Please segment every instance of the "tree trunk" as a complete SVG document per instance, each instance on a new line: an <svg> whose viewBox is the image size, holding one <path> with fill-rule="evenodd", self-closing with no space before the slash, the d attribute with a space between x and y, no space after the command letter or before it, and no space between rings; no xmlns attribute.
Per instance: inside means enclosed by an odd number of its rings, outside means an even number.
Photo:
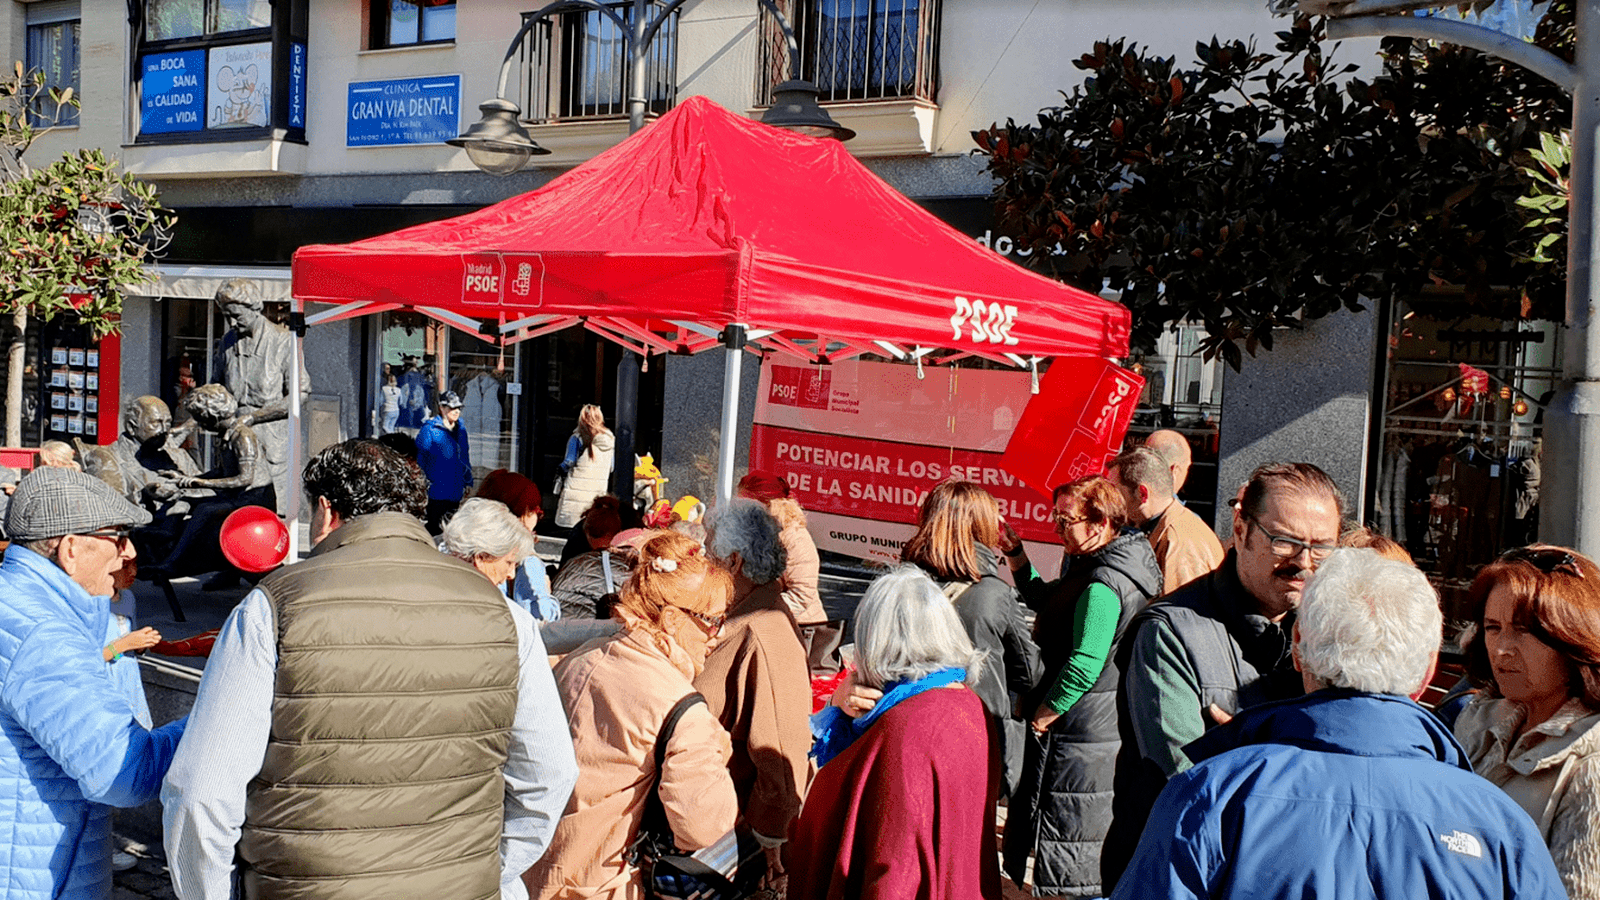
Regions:
<svg viewBox="0 0 1600 900"><path fill-rule="evenodd" d="M5 437L5 446L17 447L22 445L22 411L24 390L23 386L26 354L26 330L28 322L28 313L26 309L18 309L12 316L12 335L7 354Z"/></svg>

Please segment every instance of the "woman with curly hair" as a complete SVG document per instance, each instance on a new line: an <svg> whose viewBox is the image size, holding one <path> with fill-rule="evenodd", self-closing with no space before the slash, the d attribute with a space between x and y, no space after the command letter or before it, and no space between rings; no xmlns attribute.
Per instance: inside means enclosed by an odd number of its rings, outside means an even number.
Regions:
<svg viewBox="0 0 1600 900"><path fill-rule="evenodd" d="M1591 559L1563 547L1535 545L1510 551L1480 571L1467 596L1477 627L1464 646L1468 677L1482 691L1460 715L1454 728L1477 772L1502 788L1534 819L1545 839L1570 897L1579 900L1600 899L1600 727L1600 594L1600 570Z"/></svg>
<svg viewBox="0 0 1600 900"><path fill-rule="evenodd" d="M567 713L581 776L544 857L524 876L533 898L634 898L642 895L642 874L625 852L636 839L651 791L657 791L679 850L692 851L710 845L735 826L739 804L727 766L731 750L730 738L703 702L692 702L675 725L659 774L655 765L655 743L671 710L695 691L691 681L700 673L723 628L734 586L730 574L707 559L698 541L674 532L664 532L643 543L637 565L622 589L613 613L623 626L618 633L588 642L565 658L553 671Z"/></svg>

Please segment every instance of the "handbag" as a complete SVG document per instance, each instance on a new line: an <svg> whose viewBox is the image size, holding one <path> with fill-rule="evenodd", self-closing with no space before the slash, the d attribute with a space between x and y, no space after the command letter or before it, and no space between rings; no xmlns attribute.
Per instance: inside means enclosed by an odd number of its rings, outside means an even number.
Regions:
<svg viewBox="0 0 1600 900"><path fill-rule="evenodd" d="M678 850L659 795L660 781L668 744L679 720L689 708L706 700L696 691L680 699L668 713L659 731L654 750L656 771L637 836L625 852L626 858L642 872L646 896L655 900L735 900L749 896L757 889L766 869L766 858L759 843L747 829L738 826L709 846L692 853L683 853Z"/></svg>

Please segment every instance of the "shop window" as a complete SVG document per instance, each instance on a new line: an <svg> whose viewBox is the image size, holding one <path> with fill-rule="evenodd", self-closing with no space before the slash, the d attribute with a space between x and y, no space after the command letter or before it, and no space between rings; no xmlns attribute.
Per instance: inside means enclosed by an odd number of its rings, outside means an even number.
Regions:
<svg viewBox="0 0 1600 900"><path fill-rule="evenodd" d="M801 77L820 88L822 102L900 99L936 100L938 77L937 55L940 13L939 0L779 0L799 45ZM770 104L772 88L790 77L789 47L778 20L763 10L759 89L759 104Z"/></svg>
<svg viewBox="0 0 1600 900"><path fill-rule="evenodd" d="M1185 321L1159 335L1154 353L1134 353L1130 366L1146 380L1129 430L1130 444L1141 442L1145 436L1158 429L1171 429L1183 434L1190 444L1192 459L1189 475L1181 496L1188 507L1210 525L1216 523L1217 512L1214 500L1216 496L1223 380L1220 359L1206 360L1199 345L1205 334L1204 326Z"/></svg>
<svg viewBox="0 0 1600 900"><path fill-rule="evenodd" d="M137 7L134 71L137 104L133 126L136 143L170 143L276 137L303 140L307 83L308 0L143 0Z"/></svg>
<svg viewBox="0 0 1600 900"><path fill-rule="evenodd" d="M370 0L369 18L371 25L369 47L373 49L453 42L456 35L456 0Z"/></svg>
<svg viewBox="0 0 1600 900"><path fill-rule="evenodd" d="M624 33L609 16L597 10L585 10L545 18L530 30L522 49L525 68L522 103L528 120L544 122L576 118L626 116L629 75ZM677 12L673 10L656 33L645 56L646 91L650 113L662 114L676 104ZM632 3L610 3L608 8L626 22L632 23ZM651 4L648 15L659 16L660 4Z"/></svg>
<svg viewBox="0 0 1600 900"><path fill-rule="evenodd" d="M26 65L29 70L43 73L45 87L55 89L72 88L75 96L79 91L79 48L80 14L78 0L57 0L30 4L26 13ZM30 124L36 127L47 127L51 125L77 125L79 121L79 108L69 106L57 107L46 99L41 99L29 113Z"/></svg>
<svg viewBox="0 0 1600 900"><path fill-rule="evenodd" d="M1533 320L1507 321L1463 314L1458 303L1445 298L1395 303L1389 340L1383 410L1370 493L1371 527L1402 544L1440 590L1447 618L1466 618L1462 604L1474 573L1506 549L1531 543L1537 535L1543 411L1561 377L1561 324Z"/></svg>

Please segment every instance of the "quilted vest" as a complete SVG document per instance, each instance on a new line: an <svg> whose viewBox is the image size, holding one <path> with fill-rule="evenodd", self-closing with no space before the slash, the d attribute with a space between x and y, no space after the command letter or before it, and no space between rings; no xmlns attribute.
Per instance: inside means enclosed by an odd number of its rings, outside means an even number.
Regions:
<svg viewBox="0 0 1600 900"><path fill-rule="evenodd" d="M400 513L384 513L352 519L322 542L306 562L279 570L260 583L276 618L277 658L271 733L260 773L247 788L246 816L239 848L246 897L264 900L366 900L498 898L504 787L502 776L517 699L518 649L515 628L505 599L476 569L436 551L420 521Z"/></svg>

